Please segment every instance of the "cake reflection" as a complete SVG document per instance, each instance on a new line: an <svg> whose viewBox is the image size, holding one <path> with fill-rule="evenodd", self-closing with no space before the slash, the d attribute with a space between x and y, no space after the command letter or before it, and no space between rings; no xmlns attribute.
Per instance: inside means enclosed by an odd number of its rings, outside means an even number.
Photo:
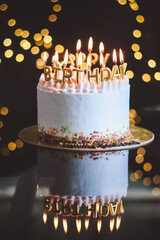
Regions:
<svg viewBox="0 0 160 240"><path fill-rule="evenodd" d="M38 149L38 172L39 186L41 190L41 195L44 199L44 207L43 220L46 224L48 215L52 216L55 230L57 230L60 223L63 225L63 229L66 235L68 230L69 218L75 221L75 225L78 233L81 232L82 225L84 225L86 232L89 228L91 221L96 221L97 227L97 231L100 233L104 223L108 222L111 233L115 229L119 229L121 222L121 218L124 212L123 203L123 197L127 196L128 180L128 157L129 153L127 150L123 151L109 152L80 153L48 150L44 149Z"/></svg>

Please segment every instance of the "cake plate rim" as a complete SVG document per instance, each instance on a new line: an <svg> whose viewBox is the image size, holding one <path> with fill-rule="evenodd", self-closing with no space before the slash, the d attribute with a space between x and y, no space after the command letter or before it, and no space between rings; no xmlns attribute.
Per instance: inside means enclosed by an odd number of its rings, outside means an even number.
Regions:
<svg viewBox="0 0 160 240"><path fill-rule="evenodd" d="M139 143L131 145L121 146L102 148L72 148L62 147L58 145L53 145L45 143L39 140L38 141L37 131L38 125L32 125L22 129L18 134L19 139L26 143L30 145L56 150L66 151L79 152L102 152L115 151L130 150L145 146L151 143L154 139L154 133L151 131L147 129L137 126L130 126L130 129L133 136L134 133L134 139L137 138L139 139Z"/></svg>

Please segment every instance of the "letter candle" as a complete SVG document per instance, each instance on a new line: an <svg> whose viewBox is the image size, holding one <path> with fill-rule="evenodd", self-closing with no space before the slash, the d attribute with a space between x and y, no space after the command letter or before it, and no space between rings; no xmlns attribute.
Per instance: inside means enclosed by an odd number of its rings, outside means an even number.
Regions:
<svg viewBox="0 0 160 240"><path fill-rule="evenodd" d="M78 39L76 47L76 67L78 64L78 57L81 47L81 41L82 40Z"/></svg>
<svg viewBox="0 0 160 240"><path fill-rule="evenodd" d="M124 63L124 59L123 54L121 49L119 49L119 53L120 63L119 70L120 68L120 77L123 79L124 76L126 71L127 65L127 63Z"/></svg>
<svg viewBox="0 0 160 240"><path fill-rule="evenodd" d="M44 63L44 67L45 81L50 81L51 77L52 69L50 66L46 66L47 60L47 54L45 51L44 54L43 59Z"/></svg>
<svg viewBox="0 0 160 240"><path fill-rule="evenodd" d="M65 79L69 79L67 80L71 83L72 82L71 79L72 75L72 71L71 68L66 68L68 61L68 49L67 49L64 56L63 67L63 84L65 81Z"/></svg>
<svg viewBox="0 0 160 240"><path fill-rule="evenodd" d="M112 67L111 78L112 81L114 78L114 77L118 77L118 79L120 74L119 73L119 69L117 65L117 54L115 48L113 51L113 61L115 65Z"/></svg>

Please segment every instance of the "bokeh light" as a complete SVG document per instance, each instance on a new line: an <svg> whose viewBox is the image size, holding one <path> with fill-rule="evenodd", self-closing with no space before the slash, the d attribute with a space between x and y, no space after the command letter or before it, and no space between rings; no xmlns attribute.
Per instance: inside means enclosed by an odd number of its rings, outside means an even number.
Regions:
<svg viewBox="0 0 160 240"><path fill-rule="evenodd" d="M151 81L151 77L148 73L144 73L142 76L142 80L145 82L150 82Z"/></svg>
<svg viewBox="0 0 160 240"><path fill-rule="evenodd" d="M52 42L48 43L45 43L44 41L44 46L46 49L50 49L52 46Z"/></svg>
<svg viewBox="0 0 160 240"><path fill-rule="evenodd" d="M51 14L48 18L50 22L55 22L57 20L57 16L55 14Z"/></svg>
<svg viewBox="0 0 160 240"><path fill-rule="evenodd" d="M15 34L18 38L19 37L21 36L23 32L21 28L19 28L15 30Z"/></svg>
<svg viewBox="0 0 160 240"><path fill-rule="evenodd" d="M127 69L126 74L130 80L131 79L135 76L134 75L133 71L129 70L128 71Z"/></svg>
<svg viewBox="0 0 160 240"><path fill-rule="evenodd" d="M151 58L148 62L148 66L152 68L155 68L156 66L156 62L152 59Z"/></svg>
<svg viewBox="0 0 160 240"><path fill-rule="evenodd" d="M135 175L135 173L131 173L130 176L130 180L133 182L137 181L137 179Z"/></svg>
<svg viewBox="0 0 160 240"><path fill-rule="evenodd" d="M15 26L16 22L16 20L14 19L10 19L8 22L8 26L12 27Z"/></svg>
<svg viewBox="0 0 160 240"><path fill-rule="evenodd" d="M151 178L149 177L145 177L143 180L143 184L146 186L150 186L151 184Z"/></svg>
<svg viewBox="0 0 160 240"><path fill-rule="evenodd" d="M159 196L160 194L160 188L156 187L154 189L153 187L152 194L154 196Z"/></svg>
<svg viewBox="0 0 160 240"><path fill-rule="evenodd" d="M4 3L0 5L0 10L3 11L7 10L8 7L7 4Z"/></svg>
<svg viewBox="0 0 160 240"><path fill-rule="evenodd" d="M137 113L135 109L130 109L129 114L129 118L133 119L134 118L137 116Z"/></svg>
<svg viewBox="0 0 160 240"><path fill-rule="evenodd" d="M44 43L48 44L48 43L52 42L52 37L50 35L46 35L48 36L45 36L43 40L44 42Z"/></svg>
<svg viewBox="0 0 160 240"><path fill-rule="evenodd" d="M154 75L154 78L158 81L160 81L160 72L156 72Z"/></svg>
<svg viewBox="0 0 160 240"><path fill-rule="evenodd" d="M24 30L21 35L23 38L27 38L29 36L29 32L30 31Z"/></svg>
<svg viewBox="0 0 160 240"><path fill-rule="evenodd" d="M24 50L26 50L30 49L31 45L31 43L30 42L26 40L23 44L23 46L22 46Z"/></svg>
<svg viewBox="0 0 160 240"><path fill-rule="evenodd" d="M31 53L34 55L38 54L40 50L39 47L35 46L34 45L31 49Z"/></svg>
<svg viewBox="0 0 160 240"><path fill-rule="evenodd" d="M143 57L141 52L136 52L135 51L134 56L137 60L141 60L142 58Z"/></svg>
<svg viewBox="0 0 160 240"><path fill-rule="evenodd" d="M144 164L143 167L144 171L148 172L151 171L152 167L152 165L148 162Z"/></svg>
<svg viewBox="0 0 160 240"><path fill-rule="evenodd" d="M36 33L33 38L34 38L35 41L40 41L42 39L42 35L40 33Z"/></svg>
<svg viewBox="0 0 160 240"><path fill-rule="evenodd" d="M24 59L24 55L22 54L17 54L15 58L17 62L22 62Z"/></svg>
<svg viewBox="0 0 160 240"><path fill-rule="evenodd" d="M3 123L4 122L0 121L0 129L3 128Z"/></svg>
<svg viewBox="0 0 160 240"><path fill-rule="evenodd" d="M62 11L61 10L62 8L60 4L56 4L53 6L53 10L56 12Z"/></svg>
<svg viewBox="0 0 160 240"><path fill-rule="evenodd" d="M127 0L118 0L118 3L122 5L125 5L127 2Z"/></svg>
<svg viewBox="0 0 160 240"><path fill-rule="evenodd" d="M3 45L6 47L10 46L12 44L12 40L10 38L6 38L3 42Z"/></svg>
<svg viewBox="0 0 160 240"><path fill-rule="evenodd" d="M17 148L20 149L24 146L24 143L19 139L18 138L15 142Z"/></svg>
<svg viewBox="0 0 160 240"><path fill-rule="evenodd" d="M144 159L143 155L139 154L138 154L135 159L135 161L139 164L141 164L144 160Z"/></svg>
<svg viewBox="0 0 160 240"><path fill-rule="evenodd" d="M10 142L8 145L8 148L10 151L14 151L16 148L16 144L14 142Z"/></svg>
<svg viewBox="0 0 160 240"><path fill-rule="evenodd" d="M132 50L136 52L140 50L140 48L139 44L135 43L134 44L133 43L131 47L132 49Z"/></svg>
<svg viewBox="0 0 160 240"><path fill-rule="evenodd" d="M43 44L43 40L39 40L41 41L35 41L35 44L38 46L42 46Z"/></svg>
<svg viewBox="0 0 160 240"><path fill-rule="evenodd" d="M160 184L160 176L159 175L155 175L153 178L153 183L156 184Z"/></svg>
<svg viewBox="0 0 160 240"><path fill-rule="evenodd" d="M144 18L142 15L137 15L136 18L137 22L142 23L143 23L145 19Z"/></svg>
<svg viewBox="0 0 160 240"><path fill-rule="evenodd" d="M44 62L42 58L38 58L36 61L36 67L39 69L43 69L44 65Z"/></svg>
<svg viewBox="0 0 160 240"><path fill-rule="evenodd" d="M136 30L133 31L133 36L136 38L140 38L142 34L141 31L136 29Z"/></svg>
<svg viewBox="0 0 160 240"><path fill-rule="evenodd" d="M1 150L1 155L4 156L8 156L9 155L9 151L7 147L3 147Z"/></svg>
<svg viewBox="0 0 160 240"><path fill-rule="evenodd" d="M139 179L143 177L143 172L140 170L136 170L135 175L136 178Z"/></svg>
<svg viewBox="0 0 160 240"><path fill-rule="evenodd" d="M6 50L4 54L6 58L11 58L13 55L13 51L11 49L7 49L9 50Z"/></svg>
<svg viewBox="0 0 160 240"><path fill-rule="evenodd" d="M55 2L54 3L59 1L57 0L51 0L51 2Z"/></svg>
<svg viewBox="0 0 160 240"><path fill-rule="evenodd" d="M7 107L2 107L0 110L0 114L4 116L6 116L7 115L9 111Z"/></svg>
<svg viewBox="0 0 160 240"><path fill-rule="evenodd" d="M61 45L59 44L55 46L55 52L56 50L59 54L60 53L64 52L64 47Z"/></svg>
<svg viewBox="0 0 160 240"><path fill-rule="evenodd" d="M130 1L129 6L130 6L132 10L136 11L139 10L139 5L134 1L132 1L134 2Z"/></svg>
<svg viewBox="0 0 160 240"><path fill-rule="evenodd" d="M45 51L41 53L41 58L44 59L44 55L45 53L48 60L49 56L49 53Z"/></svg>
<svg viewBox="0 0 160 240"><path fill-rule="evenodd" d="M49 30L45 28L46 29L42 29L41 31L41 35L44 36L48 35L49 34Z"/></svg>
<svg viewBox="0 0 160 240"><path fill-rule="evenodd" d="M139 149L138 147L137 154L140 154L144 156L146 152L146 150L142 147L140 147Z"/></svg>

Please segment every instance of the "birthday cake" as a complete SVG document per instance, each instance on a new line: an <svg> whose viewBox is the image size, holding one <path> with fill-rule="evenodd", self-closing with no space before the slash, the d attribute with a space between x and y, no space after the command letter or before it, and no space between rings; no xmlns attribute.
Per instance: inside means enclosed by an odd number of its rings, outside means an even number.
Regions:
<svg viewBox="0 0 160 240"><path fill-rule="evenodd" d="M126 64L121 56L120 60L120 66L117 65L117 58L115 49L113 52L113 59L114 65L111 69L105 66L108 55L103 56L103 51L100 52L100 62L101 68L95 68L91 71L91 65L95 64L97 60L96 55L91 53L91 48L90 46L87 62L84 62L85 54L77 51L75 59L73 54L69 55L67 49L63 62L59 62L57 55L57 51L53 58L52 67L44 65L44 73L41 74L37 88L38 110L38 135L40 140L52 144L56 144L63 147L94 148L104 148L114 146L121 146L129 144L132 144L130 131L129 130L129 111L130 89L129 79L125 74ZM120 56L123 54L120 50ZM84 70L84 64L86 67Z"/></svg>

